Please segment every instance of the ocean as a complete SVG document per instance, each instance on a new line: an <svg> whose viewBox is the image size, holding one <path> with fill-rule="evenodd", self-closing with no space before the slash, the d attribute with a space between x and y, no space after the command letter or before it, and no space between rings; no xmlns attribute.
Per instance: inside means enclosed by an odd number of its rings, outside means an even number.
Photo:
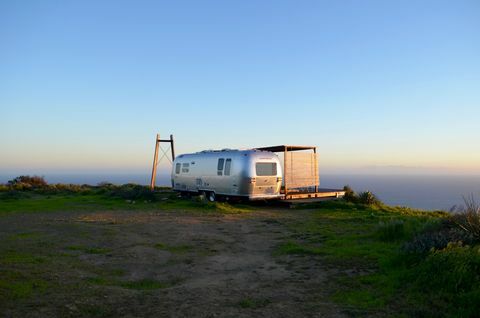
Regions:
<svg viewBox="0 0 480 318"><path fill-rule="evenodd" d="M320 188L340 188L348 184L357 192L368 190L372 192L381 200L387 204L430 210L448 210L455 205L461 205L463 201L462 197L473 193L477 200L480 201L480 176L450 175L446 176L424 175L354 175L326 174L320 176ZM106 181L117 184L134 183L146 185L150 183L150 173L143 174L52 174L43 176L50 183L98 184L100 182ZM157 178L157 185L169 185L170 179L168 173L158 173ZM5 183L15 176L1 175L0 183Z"/></svg>

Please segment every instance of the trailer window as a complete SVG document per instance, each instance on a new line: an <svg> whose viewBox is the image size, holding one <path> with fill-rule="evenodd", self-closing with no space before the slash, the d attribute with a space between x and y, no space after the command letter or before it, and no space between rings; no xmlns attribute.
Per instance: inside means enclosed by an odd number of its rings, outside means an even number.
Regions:
<svg viewBox="0 0 480 318"><path fill-rule="evenodd" d="M230 174L231 166L231 162L232 160L230 159L226 159L225 163L225 167L224 174L225 176L229 176Z"/></svg>
<svg viewBox="0 0 480 318"><path fill-rule="evenodd" d="M189 163L183 163L182 168L182 173L188 173L189 171Z"/></svg>
<svg viewBox="0 0 480 318"><path fill-rule="evenodd" d="M180 173L181 169L181 164L179 163L177 163L175 169L175 173L178 174Z"/></svg>
<svg viewBox="0 0 480 318"><path fill-rule="evenodd" d="M222 174L223 169L224 165L224 158L220 158L218 161L217 170L217 175L221 176Z"/></svg>
<svg viewBox="0 0 480 318"><path fill-rule="evenodd" d="M259 176L276 176L277 174L277 164L275 163L256 163L256 175Z"/></svg>

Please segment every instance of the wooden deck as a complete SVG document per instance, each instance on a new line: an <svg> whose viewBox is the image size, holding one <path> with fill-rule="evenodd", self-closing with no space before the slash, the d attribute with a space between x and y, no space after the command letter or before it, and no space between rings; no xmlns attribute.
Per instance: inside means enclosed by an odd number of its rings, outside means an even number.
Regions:
<svg viewBox="0 0 480 318"><path fill-rule="evenodd" d="M346 192L341 189L319 189L315 192L292 192L290 191L283 195L283 200L303 200L307 201L315 199L331 199L343 197Z"/></svg>

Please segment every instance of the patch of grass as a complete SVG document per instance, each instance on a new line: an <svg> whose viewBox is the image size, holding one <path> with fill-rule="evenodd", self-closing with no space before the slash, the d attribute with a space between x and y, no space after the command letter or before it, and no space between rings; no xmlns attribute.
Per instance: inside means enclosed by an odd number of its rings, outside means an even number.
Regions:
<svg viewBox="0 0 480 318"><path fill-rule="evenodd" d="M376 231L379 238L383 241L394 241L399 240L404 238L405 234L405 221L403 220L393 219L385 222L381 221L378 225Z"/></svg>
<svg viewBox="0 0 480 318"><path fill-rule="evenodd" d="M480 294L480 257L479 246L473 247L458 246L427 253L426 258L424 254L412 255L403 253L402 246L424 232L438 230L449 215L441 211L429 212L406 208L359 204L337 201L309 205L310 210L306 215L286 224L294 234L278 246L276 255L295 254L309 256L320 256L324 263L339 270L335 280L336 291L332 295L333 300L355 311L361 312L372 311L409 316L433 316L437 317L458 316L456 312L462 312L460 316L474 317L476 301Z"/></svg>
<svg viewBox="0 0 480 318"><path fill-rule="evenodd" d="M13 240L34 239L37 239L43 236L41 235L43 234L36 232L19 232L21 233L16 233L9 236L8 239Z"/></svg>
<svg viewBox="0 0 480 318"><path fill-rule="evenodd" d="M192 250L193 248L193 246L184 244L182 245L169 245L161 243L158 243L154 245L155 248L168 251L169 252L175 254L181 254L186 253Z"/></svg>
<svg viewBox="0 0 480 318"><path fill-rule="evenodd" d="M85 281L91 284L98 285L106 286L111 285L115 285L115 281L111 279L109 279L105 277L89 277L85 279Z"/></svg>
<svg viewBox="0 0 480 318"><path fill-rule="evenodd" d="M121 287L126 289L139 290L153 290L166 288L171 287L177 284L182 280L178 279L174 279L167 281L161 281L150 279L145 278L145 279L125 281L119 279L108 275L106 276L104 275L102 276L89 277L84 280L88 283L101 286L116 286Z"/></svg>
<svg viewBox="0 0 480 318"><path fill-rule="evenodd" d="M48 283L44 280L37 277L30 277L26 276L19 271L3 270L0 273L0 299L19 299L26 298L30 297L36 293L41 293L45 291L48 287Z"/></svg>
<svg viewBox="0 0 480 318"><path fill-rule="evenodd" d="M245 298L238 302L238 306L245 309L250 308L252 309L265 307L266 306L272 302L268 299L259 299L249 298Z"/></svg>
<svg viewBox="0 0 480 318"><path fill-rule="evenodd" d="M47 260L46 259L45 257L23 252L12 251L8 251L0 256L0 264L38 264L43 263Z"/></svg>
<svg viewBox="0 0 480 318"><path fill-rule="evenodd" d="M245 205L234 205L223 202L210 202L179 198L176 193L169 191L165 191L154 194L155 200L142 197L147 192L143 189L140 191L142 196L136 199L125 199L122 191L130 192L119 186L114 195L107 186L98 189L93 187L89 191L77 192L68 192L62 191L49 193L39 192L18 191L10 192L0 192L0 217L17 213L55 212L58 211L86 211L98 210L109 211L124 210L147 211L158 210L174 212L176 213L184 211L189 213L210 214L231 214L246 213L252 211L252 207ZM132 192L136 193L137 185ZM153 193L149 192L148 197Z"/></svg>
<svg viewBox="0 0 480 318"><path fill-rule="evenodd" d="M106 248L96 247L91 247L80 245L75 245L71 246L68 246L67 249L73 251L80 251L89 254L106 254L110 252L111 252L111 250Z"/></svg>
<svg viewBox="0 0 480 318"><path fill-rule="evenodd" d="M383 298L373 294L371 290L365 289L359 290L349 290L344 292L340 292L333 296L332 299L339 303L344 304L355 307L359 309L376 309L385 307L385 302Z"/></svg>
<svg viewBox="0 0 480 318"><path fill-rule="evenodd" d="M307 255L313 255L322 254L321 250L319 248L315 247L308 246L300 244L290 241L288 241L288 242L280 244L277 248L275 254L278 255L286 254Z"/></svg>
<svg viewBox="0 0 480 318"><path fill-rule="evenodd" d="M54 212L57 211L89 211L100 208L107 210L121 209L130 206L123 200L109 198L99 195L60 194L51 195L39 194L32 194L30 197L26 198L10 200L0 200L0 216L16 213Z"/></svg>

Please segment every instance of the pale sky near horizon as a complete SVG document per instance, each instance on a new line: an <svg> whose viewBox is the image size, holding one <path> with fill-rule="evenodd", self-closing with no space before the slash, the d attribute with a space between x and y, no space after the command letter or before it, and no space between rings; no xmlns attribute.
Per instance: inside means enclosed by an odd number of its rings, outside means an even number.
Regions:
<svg viewBox="0 0 480 318"><path fill-rule="evenodd" d="M0 174L128 172L150 171L155 134L175 134L177 153L223 148L243 148L281 144L306 144L319 146L321 172L356 173L480 174L480 1L143 1L0 1Z"/></svg>

